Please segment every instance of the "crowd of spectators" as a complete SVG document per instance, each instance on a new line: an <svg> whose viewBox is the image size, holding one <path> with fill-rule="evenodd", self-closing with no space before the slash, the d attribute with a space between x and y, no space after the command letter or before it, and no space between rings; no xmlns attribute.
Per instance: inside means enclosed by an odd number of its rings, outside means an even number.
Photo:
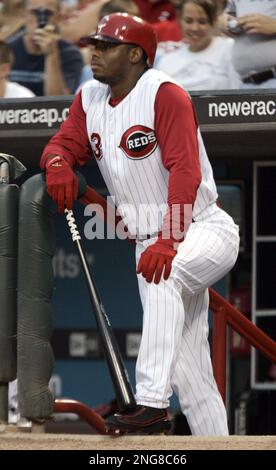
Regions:
<svg viewBox="0 0 276 470"><path fill-rule="evenodd" d="M92 77L90 66L90 51L81 45L80 38L93 32L100 18L107 14L120 11L138 15L152 23L157 35L159 45L154 66L168 74L188 90L215 90L249 88L274 88L276 84L276 0L94 0L0 0L0 30L1 52L4 43L9 45L9 52L1 53L1 97L67 95L75 93L84 82ZM30 90L29 95L23 95L26 89Z"/></svg>

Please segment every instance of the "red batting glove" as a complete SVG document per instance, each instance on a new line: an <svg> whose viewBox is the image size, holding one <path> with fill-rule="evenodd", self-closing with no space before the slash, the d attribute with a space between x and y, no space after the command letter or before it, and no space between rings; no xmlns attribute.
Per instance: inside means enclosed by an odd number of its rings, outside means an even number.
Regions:
<svg viewBox="0 0 276 470"><path fill-rule="evenodd" d="M174 258L177 252L173 247L175 241L171 239L165 240L161 239L157 239L155 243L147 248L142 254L138 264L137 273L142 275L146 280L147 282L151 283L153 279L155 284L159 284L164 269L163 279L166 280L168 279L171 271L171 265Z"/></svg>
<svg viewBox="0 0 276 470"><path fill-rule="evenodd" d="M56 203L58 207L58 211L63 213L65 208L72 209L73 201L77 199L78 189L78 181L77 177L68 163L64 158L58 156L48 159L46 165L46 184L47 190L49 194Z"/></svg>

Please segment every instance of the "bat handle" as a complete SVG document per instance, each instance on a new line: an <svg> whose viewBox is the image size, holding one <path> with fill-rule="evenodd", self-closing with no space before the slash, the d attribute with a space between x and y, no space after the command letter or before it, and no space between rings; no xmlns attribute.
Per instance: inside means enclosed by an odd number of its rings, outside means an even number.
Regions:
<svg viewBox="0 0 276 470"><path fill-rule="evenodd" d="M72 210L65 209L64 211L68 224L71 234L73 242L76 242L79 255L81 259L86 279L89 285L90 290L93 290L95 297L99 297L96 287L93 282L91 277L87 260L84 252L81 245L81 236L78 229L74 215ZM92 297L92 302L94 302L94 300Z"/></svg>
<svg viewBox="0 0 276 470"><path fill-rule="evenodd" d="M67 219L71 234L73 242L78 241L76 240L81 240L81 237L77 227L74 215L72 210L65 209L64 214L65 212L66 219Z"/></svg>

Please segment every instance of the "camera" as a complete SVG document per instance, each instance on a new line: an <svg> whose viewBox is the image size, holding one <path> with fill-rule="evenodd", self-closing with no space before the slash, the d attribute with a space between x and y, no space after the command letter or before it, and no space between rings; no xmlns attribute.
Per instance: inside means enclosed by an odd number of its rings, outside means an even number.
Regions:
<svg viewBox="0 0 276 470"><path fill-rule="evenodd" d="M50 16L52 16L52 11L46 8L42 7L36 9L35 12L37 18L38 28L44 28L48 23Z"/></svg>
<svg viewBox="0 0 276 470"><path fill-rule="evenodd" d="M233 18L228 20L227 27L228 31L233 34L242 34L244 31L242 27L238 25L238 22L236 18Z"/></svg>

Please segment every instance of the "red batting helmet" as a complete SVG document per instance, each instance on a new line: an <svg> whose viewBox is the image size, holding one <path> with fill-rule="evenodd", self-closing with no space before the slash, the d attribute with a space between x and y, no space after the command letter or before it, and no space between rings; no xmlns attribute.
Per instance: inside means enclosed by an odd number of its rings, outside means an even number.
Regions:
<svg viewBox="0 0 276 470"><path fill-rule="evenodd" d="M96 33L82 39L82 43L86 43L94 44L98 41L102 41L114 43L120 43L133 44L141 47L146 53L148 60L148 64L151 68L153 64L157 46L157 40L155 32L150 24L138 17L125 13L113 13L102 18L97 27Z"/></svg>

